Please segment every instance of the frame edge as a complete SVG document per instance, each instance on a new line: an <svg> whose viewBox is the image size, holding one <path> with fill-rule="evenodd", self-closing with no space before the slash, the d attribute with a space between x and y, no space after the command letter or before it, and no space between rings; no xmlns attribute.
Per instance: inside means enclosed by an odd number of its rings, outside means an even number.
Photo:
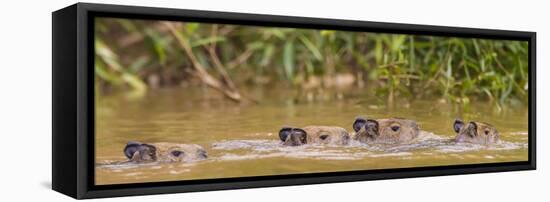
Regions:
<svg viewBox="0 0 550 202"><path fill-rule="evenodd" d="M453 27L375 22L331 19L311 18L304 17L238 13L211 11L197 11L180 9L145 7L82 3L78 3L70 7L77 11L74 17L76 32L74 36L76 40L73 51L77 69L75 73L77 80L75 84L78 90L75 89L76 102L75 106L77 122L77 136L73 144L78 144L75 149L77 156L73 165L77 173L74 184L77 189L72 197L81 199L120 196L128 196L152 194L161 194L234 189L315 184L324 183L335 183L372 180L407 178L416 177L444 176L451 175L496 172L531 170L536 170L536 143L535 138L536 122L535 106L536 100L535 92L536 46L536 32L532 32ZM413 171L391 172L378 176L368 174L363 176L327 177L321 179L303 178L298 178L293 182L287 179L279 180L269 180L249 181L208 183L193 185L157 186L138 188L111 189L105 190L92 190L88 183L88 147L93 146L88 140L89 130L86 120L93 114L88 113L86 97L89 86L87 82L88 77L87 70L89 63L88 34L89 30L86 24L90 17L89 12L130 12L131 8L136 10L132 13L140 13L140 11L147 10L143 15L152 15L163 16L167 13L171 13L170 18L174 18L174 11L196 13L206 12L210 15L235 16L239 15L246 16L262 16L261 21L271 17L277 20L290 19L297 19L292 23L299 23L310 19L316 23L337 22L347 22L344 26L372 26L373 24L384 25L398 29L423 30L415 34L455 31L459 30L460 35L474 37L475 34L467 34L474 32L486 37L497 35L508 37L512 36L528 40L530 44L529 72L530 76L530 102L533 108L530 115L531 120L529 126L533 127L530 141L530 159L528 164L509 166L482 167L468 171L457 169L438 170L435 175L432 170L420 171ZM54 117L56 111L54 106Z"/></svg>
<svg viewBox="0 0 550 202"><path fill-rule="evenodd" d="M71 197L76 198L77 196L76 153L77 146L76 141L76 90L75 86L76 82L76 77L71 74L76 72L75 66L77 65L76 54L76 46L77 36L76 19L77 5L72 5L65 8L52 12L52 189L56 191Z"/></svg>

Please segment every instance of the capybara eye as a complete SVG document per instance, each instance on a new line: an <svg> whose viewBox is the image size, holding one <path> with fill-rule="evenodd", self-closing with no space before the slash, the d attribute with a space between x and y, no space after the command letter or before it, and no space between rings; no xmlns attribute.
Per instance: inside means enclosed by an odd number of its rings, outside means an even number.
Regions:
<svg viewBox="0 0 550 202"><path fill-rule="evenodd" d="M181 156L184 152L177 150L175 150L171 152L171 155L176 156L174 157L178 157Z"/></svg>
<svg viewBox="0 0 550 202"><path fill-rule="evenodd" d="M321 135L318 137L322 140L324 140L328 138L330 136L328 135Z"/></svg>
<svg viewBox="0 0 550 202"><path fill-rule="evenodd" d="M391 129L395 132L396 132L401 128L398 126L392 126Z"/></svg>
<svg viewBox="0 0 550 202"><path fill-rule="evenodd" d="M489 132L491 132L487 129L484 130L485 135L489 135Z"/></svg>

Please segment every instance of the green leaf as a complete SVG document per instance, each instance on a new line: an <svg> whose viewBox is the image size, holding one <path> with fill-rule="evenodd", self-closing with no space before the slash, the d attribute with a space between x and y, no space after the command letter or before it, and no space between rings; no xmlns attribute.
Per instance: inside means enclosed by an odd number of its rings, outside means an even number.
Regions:
<svg viewBox="0 0 550 202"><path fill-rule="evenodd" d="M191 47L195 47L209 44L212 43L223 42L227 39L224 37L219 36L215 37L209 37L197 40L194 40L190 45Z"/></svg>
<svg viewBox="0 0 550 202"><path fill-rule="evenodd" d="M130 32L134 32L138 30L138 29L132 21L127 19L119 19L115 20L127 31Z"/></svg>
<svg viewBox="0 0 550 202"><path fill-rule="evenodd" d="M393 35L395 36L391 38L393 39L391 43L391 50L394 51L394 52L399 50L404 43L406 39L406 35Z"/></svg>
<svg viewBox="0 0 550 202"><path fill-rule="evenodd" d="M159 62L162 65L166 65L167 55L165 51L167 43L165 42L166 40L161 37L158 32L153 30L154 29L146 29L145 32L146 34L149 38L153 46L154 51L157 55Z"/></svg>
<svg viewBox="0 0 550 202"><path fill-rule="evenodd" d="M381 66L384 53L383 55L383 47L382 40L380 38L376 38L375 42L375 46L374 50L375 54L375 59L377 64Z"/></svg>
<svg viewBox="0 0 550 202"><path fill-rule="evenodd" d="M322 56L318 48L308 39L304 36L300 36L299 38L300 40L314 56L317 60L322 60Z"/></svg>
<svg viewBox="0 0 550 202"><path fill-rule="evenodd" d="M147 63L149 61L147 57L140 57L132 63L129 68L130 72L135 73L139 72Z"/></svg>
<svg viewBox="0 0 550 202"><path fill-rule="evenodd" d="M95 43L96 50L96 54L111 68L117 71L123 71L123 69L118 60L118 55L117 55L104 43L100 40L96 40Z"/></svg>
<svg viewBox="0 0 550 202"><path fill-rule="evenodd" d="M274 36L282 40L284 40L286 36L285 37L285 32L282 31L282 29L274 28L269 28L271 29L267 29L266 32L268 35L269 36Z"/></svg>
<svg viewBox="0 0 550 202"><path fill-rule="evenodd" d="M309 76L313 76L315 72L315 68L311 60L306 60L305 65L306 63L306 71L308 75Z"/></svg>
<svg viewBox="0 0 550 202"><path fill-rule="evenodd" d="M275 49L274 45L268 45L264 50L262 58L259 64L263 67L268 65L270 62L273 55Z"/></svg>
<svg viewBox="0 0 550 202"><path fill-rule="evenodd" d="M122 78L133 90L142 92L146 91L147 87L147 85L140 79L138 77L128 73L123 73L122 76Z"/></svg>
<svg viewBox="0 0 550 202"><path fill-rule="evenodd" d="M115 75L109 72L105 66L101 61L96 60L95 65L95 72L98 77L103 80L106 81L111 84L116 85L120 83L119 78Z"/></svg>
<svg viewBox="0 0 550 202"><path fill-rule="evenodd" d="M325 36L328 37L334 35L336 31L334 30L321 30L320 32L321 36Z"/></svg>
<svg viewBox="0 0 550 202"><path fill-rule="evenodd" d="M190 35L191 35L198 29L199 25L199 23L186 23L185 28L186 28L186 32Z"/></svg>
<svg viewBox="0 0 550 202"><path fill-rule="evenodd" d="M452 76L452 57L452 56L448 58L450 59L448 59L446 67L447 67L445 75L447 79L450 79Z"/></svg>
<svg viewBox="0 0 550 202"><path fill-rule="evenodd" d="M254 50L260 49L264 47L266 45L262 42L256 41L258 42L252 42L248 44L247 45L247 49Z"/></svg>
<svg viewBox="0 0 550 202"><path fill-rule="evenodd" d="M295 54L294 45L292 41L287 41L285 44L283 54L283 61L285 73L288 79L293 80L294 78L294 60Z"/></svg>

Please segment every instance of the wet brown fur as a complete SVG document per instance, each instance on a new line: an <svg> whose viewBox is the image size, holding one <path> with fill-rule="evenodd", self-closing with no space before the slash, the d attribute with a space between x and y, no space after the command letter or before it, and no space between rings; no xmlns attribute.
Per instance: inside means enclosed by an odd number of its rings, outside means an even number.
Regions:
<svg viewBox="0 0 550 202"><path fill-rule="evenodd" d="M363 143L374 143L397 144L407 143L416 139L419 135L420 129L416 122L412 120L401 118L386 118L382 119L362 119L369 123L364 125L354 134L353 139ZM355 128L355 122L354 124L354 130ZM392 129L398 129L395 131Z"/></svg>
<svg viewBox="0 0 550 202"><path fill-rule="evenodd" d="M292 135L288 135L288 136L283 142L284 145L292 146L296 146L304 144L321 144L340 145L344 145L349 143L350 136L346 129L340 127L328 126L308 126L301 128L294 128L296 129L300 129L306 132L306 141L301 141L297 138L293 138Z"/></svg>
<svg viewBox="0 0 550 202"><path fill-rule="evenodd" d="M457 134L454 141L458 143L463 142L478 144L485 144L487 145L497 143L499 142L499 133L495 127L490 124L482 122L473 121L467 122L467 123L461 120L455 120L453 127ZM462 123L462 127L458 126Z"/></svg>
<svg viewBox="0 0 550 202"><path fill-rule="evenodd" d="M145 145L153 146L143 152L135 152L130 160L130 161L135 162L188 162L206 159L207 157L207 153L204 148L198 145L194 144L188 144L166 143L154 143Z"/></svg>

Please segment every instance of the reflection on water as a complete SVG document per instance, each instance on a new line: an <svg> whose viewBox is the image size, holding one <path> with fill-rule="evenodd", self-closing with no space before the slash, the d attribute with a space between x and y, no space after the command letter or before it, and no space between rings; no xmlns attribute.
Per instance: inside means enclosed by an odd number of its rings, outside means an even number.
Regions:
<svg viewBox="0 0 550 202"><path fill-rule="evenodd" d="M359 94L353 92L343 93L344 99L293 102L294 93L281 90L251 90L262 102L257 105L240 106L223 100L217 94L206 89L156 89L140 100L117 95L101 97L96 101L96 184L111 184L213 178L357 170L480 163L519 161L527 160L527 107L509 107L502 111L496 111L486 103L471 104L466 109L430 100L396 103L395 107L389 107L379 99L374 98L367 100ZM358 114L374 118L393 117L403 117L416 120L424 131L417 142L404 145L367 145L354 142L346 146L307 145L296 147L283 147L278 139L278 131L283 124L299 127L310 125L331 125L343 127L352 132L351 125ZM188 163L158 163L138 164L126 162L122 150L129 139L151 143L158 142L190 143L202 145L208 152L209 156L207 160ZM454 136L451 123L458 117L491 123L499 130L502 140L499 144L488 146L463 143L455 144L451 140Z"/></svg>

